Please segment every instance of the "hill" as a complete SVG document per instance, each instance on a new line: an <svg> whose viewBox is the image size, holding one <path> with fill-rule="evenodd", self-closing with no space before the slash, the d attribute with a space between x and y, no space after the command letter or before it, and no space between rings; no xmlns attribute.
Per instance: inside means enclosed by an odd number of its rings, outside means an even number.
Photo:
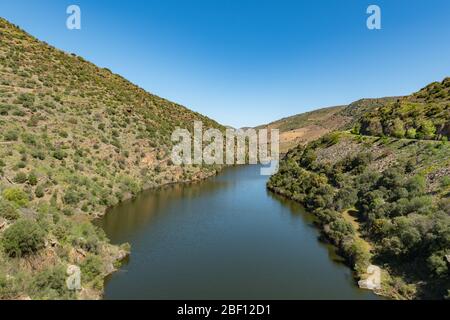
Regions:
<svg viewBox="0 0 450 320"><path fill-rule="evenodd" d="M446 78L441 83L435 82L427 86L414 94L384 105L369 112L363 116L358 126L357 130L363 134L379 136L385 135L401 138L406 137L412 139L438 139L450 137L450 78Z"/></svg>
<svg viewBox="0 0 450 320"><path fill-rule="evenodd" d="M448 78L441 83L430 85L416 93L385 105L373 108L356 122L352 132L336 131L306 145L300 145L289 151L280 164L280 171L268 181L268 189L301 203L314 214L325 238L336 246L355 272L357 279L367 278L366 270L371 263L382 267L382 287L376 292L397 299L441 299L450 296L450 165L450 147L446 130L450 118L447 91ZM397 133L402 130L407 131L416 128L416 134L409 139ZM367 130L367 122L376 123L379 131L374 132ZM403 125L394 126L397 131L391 129L392 120ZM425 132L425 128L435 128ZM368 135L373 133L381 136Z"/></svg>
<svg viewBox="0 0 450 320"><path fill-rule="evenodd" d="M205 127L224 128L216 122L177 104L151 94L108 70L100 68L78 56L60 51L38 40L5 20L0 18L0 265L0 299L30 298L37 299L78 298L95 298L101 295L104 276L112 272L129 248L111 246L103 233L92 225L92 219L105 213L107 208L135 195L141 190L169 183L198 180L216 173L216 167L184 166L173 166L170 160L171 134L176 127L192 128L194 120L202 121ZM80 266L83 273L82 290L76 293L67 290L65 285L66 271L68 265Z"/></svg>
<svg viewBox="0 0 450 320"><path fill-rule="evenodd" d="M266 125L260 126L256 128L280 129L280 149L281 153L285 153L292 148L300 144L304 145L311 141L315 140L328 133L335 130L352 128L355 123L369 110L373 108L382 106L391 101L395 101L400 97L386 97L388 98L368 99L362 99L347 105L324 108L292 116L278 120Z"/></svg>

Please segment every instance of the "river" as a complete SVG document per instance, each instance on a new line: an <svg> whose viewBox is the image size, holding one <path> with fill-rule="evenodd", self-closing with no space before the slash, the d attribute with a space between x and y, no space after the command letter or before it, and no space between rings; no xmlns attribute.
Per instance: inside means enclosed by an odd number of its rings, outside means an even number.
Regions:
<svg viewBox="0 0 450 320"><path fill-rule="evenodd" d="M242 166L226 169L217 176L195 184L174 185L142 193L138 198L125 202L110 210L100 223L113 243L129 242L132 247L130 257L120 270L108 278L105 285L105 299L378 299L371 292L357 288L349 268L340 263L332 247L318 241L319 231L312 225L312 218L298 203L278 197L267 190L265 186L268 177L259 175L259 166Z"/></svg>

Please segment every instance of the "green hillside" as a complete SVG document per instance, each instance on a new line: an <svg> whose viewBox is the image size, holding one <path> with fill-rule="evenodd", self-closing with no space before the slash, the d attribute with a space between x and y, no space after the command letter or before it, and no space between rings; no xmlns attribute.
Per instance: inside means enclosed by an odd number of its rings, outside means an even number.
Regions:
<svg viewBox="0 0 450 320"><path fill-rule="evenodd" d="M367 113L362 119L360 125L360 132L363 134L379 136L385 135L399 138L420 139L448 139L450 136L450 78L446 78L441 83L437 82L431 84L410 96L405 97L395 102L389 103Z"/></svg>
<svg viewBox="0 0 450 320"><path fill-rule="evenodd" d="M224 128L217 123L184 107L151 94L106 69L100 68L75 55L60 51L38 40L0 18L0 282L0 299L27 298L96 298L101 294L104 276L114 270L118 261L126 254L127 247L120 248L110 245L104 234L91 224L93 218L104 214L107 208L135 195L143 189L170 183L196 180L215 174L218 167L174 166L170 160L171 134L176 127L192 128L194 120L202 121L205 127ZM76 294L67 290L65 285L66 269L69 264L80 266L83 272L82 289Z"/></svg>
<svg viewBox="0 0 450 320"><path fill-rule="evenodd" d="M354 271L356 278L365 278L367 265L374 264L383 269L382 287L378 292L389 297L399 299L441 298L450 296L450 201L450 145L445 138L449 115L447 79L439 84L433 84L410 96L377 108L364 115L352 132L333 132L305 146L299 146L291 150L281 162L279 172L270 178L268 189L301 203L314 214L325 238L336 246ZM414 139L407 139L391 130L390 123L392 118L402 122L405 131L417 128ZM365 125L369 121L378 122L383 132L368 131ZM424 123L435 130L424 132ZM416 112L410 112L412 104ZM425 139L438 139L441 141L431 141ZM380 137L369 135L379 133ZM359 135L359 127L364 135Z"/></svg>
<svg viewBox="0 0 450 320"><path fill-rule="evenodd" d="M350 118L351 120L343 126L342 125L341 129L345 129L350 128L358 122L359 122L364 115L368 112L375 109L387 105L385 104L393 103L404 97L395 97L373 98L369 99L367 98L358 100L350 104L343 109L339 114L339 115Z"/></svg>

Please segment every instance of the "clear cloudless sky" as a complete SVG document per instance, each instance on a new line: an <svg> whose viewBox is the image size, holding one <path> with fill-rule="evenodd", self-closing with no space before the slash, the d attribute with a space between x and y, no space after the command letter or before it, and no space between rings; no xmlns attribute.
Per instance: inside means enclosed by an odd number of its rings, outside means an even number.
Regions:
<svg viewBox="0 0 450 320"><path fill-rule="evenodd" d="M409 94L434 81L440 81L450 74L450 0L318 0L314 1L254 0L70 0L0 0L0 15L40 39L60 49L77 54L102 67L106 67L153 93L186 106L225 124L237 127L252 126L321 107L346 104L363 97L377 97ZM366 8L373 3L379 5L382 13L382 30L368 30L366 26ZM79 5L82 13L82 30L68 30L66 26L66 8L71 4Z"/></svg>

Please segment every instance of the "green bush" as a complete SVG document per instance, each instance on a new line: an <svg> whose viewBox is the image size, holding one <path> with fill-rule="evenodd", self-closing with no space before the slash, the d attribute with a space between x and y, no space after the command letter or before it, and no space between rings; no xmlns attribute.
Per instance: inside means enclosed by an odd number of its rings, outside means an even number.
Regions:
<svg viewBox="0 0 450 320"><path fill-rule="evenodd" d="M416 129L414 128L409 128L406 132L406 137L410 139L415 139L416 137Z"/></svg>
<svg viewBox="0 0 450 320"><path fill-rule="evenodd" d="M85 282L89 282L93 280L97 277L102 274L102 263L101 259L97 256L93 255L89 255L83 262L81 265L82 276L82 280Z"/></svg>
<svg viewBox="0 0 450 320"><path fill-rule="evenodd" d="M8 202L4 200L0 199L0 216L6 219L10 220L14 220L18 219L20 215L14 206Z"/></svg>
<svg viewBox="0 0 450 320"><path fill-rule="evenodd" d="M4 136L5 141L17 141L19 136L18 132L14 130L10 130L5 133Z"/></svg>
<svg viewBox="0 0 450 320"><path fill-rule="evenodd" d="M405 132L404 125L403 121L397 118L398 119L394 119L391 123L390 122L387 128L387 134L390 135L391 135L397 138L402 138L405 136Z"/></svg>
<svg viewBox="0 0 450 320"><path fill-rule="evenodd" d="M4 115L4 116L9 114L9 112L12 108L11 106L7 105L0 105L0 115Z"/></svg>
<svg viewBox="0 0 450 320"><path fill-rule="evenodd" d="M60 299L67 298L70 293L66 285L66 274L64 266L57 266L50 268L46 269L38 273L33 280L31 285L31 289L33 298L42 299Z"/></svg>
<svg viewBox="0 0 450 320"><path fill-rule="evenodd" d="M427 262L429 269L433 271L436 275L440 276L444 276L448 275L448 265L444 252L439 252L432 254L427 260Z"/></svg>
<svg viewBox="0 0 450 320"><path fill-rule="evenodd" d="M25 207L28 203L28 195L22 190L18 188L8 188L10 189L5 189L3 192L3 198L14 203L18 206L21 207Z"/></svg>
<svg viewBox="0 0 450 320"><path fill-rule="evenodd" d="M14 182L19 184L23 184L27 182L27 175L23 172L18 172L14 178Z"/></svg>
<svg viewBox="0 0 450 320"><path fill-rule="evenodd" d="M417 136L421 139L430 139L434 138L436 130L436 128L431 120L426 119L421 121L420 124L419 131L418 129Z"/></svg>
<svg viewBox="0 0 450 320"><path fill-rule="evenodd" d="M330 223L329 228L328 235L337 243L341 242L346 237L352 236L356 233L352 225L348 222L340 218Z"/></svg>
<svg viewBox="0 0 450 320"><path fill-rule="evenodd" d="M43 185L40 185L36 187L35 191L35 195L37 198L41 198L44 197L45 193L45 189Z"/></svg>
<svg viewBox="0 0 450 320"><path fill-rule="evenodd" d="M40 249L44 247L44 243L45 235L44 231L41 229L37 223L30 220L19 220L5 231L2 239L3 247L6 253L11 257L20 257L37 252Z"/></svg>
<svg viewBox="0 0 450 320"><path fill-rule="evenodd" d="M65 152L61 149L57 149L57 150L53 152L53 157L58 160L63 160L67 157L67 153Z"/></svg>
<svg viewBox="0 0 450 320"><path fill-rule="evenodd" d="M28 176L27 180L30 185L35 186L37 183L38 182L36 174L35 175L32 171Z"/></svg>
<svg viewBox="0 0 450 320"><path fill-rule="evenodd" d="M79 202L80 198L78 193L75 189L71 188L66 191L66 192L63 199L66 204L76 204Z"/></svg>
<svg viewBox="0 0 450 320"><path fill-rule="evenodd" d="M42 150L38 150L36 149L31 152L32 157L36 159L45 160L45 154Z"/></svg>

